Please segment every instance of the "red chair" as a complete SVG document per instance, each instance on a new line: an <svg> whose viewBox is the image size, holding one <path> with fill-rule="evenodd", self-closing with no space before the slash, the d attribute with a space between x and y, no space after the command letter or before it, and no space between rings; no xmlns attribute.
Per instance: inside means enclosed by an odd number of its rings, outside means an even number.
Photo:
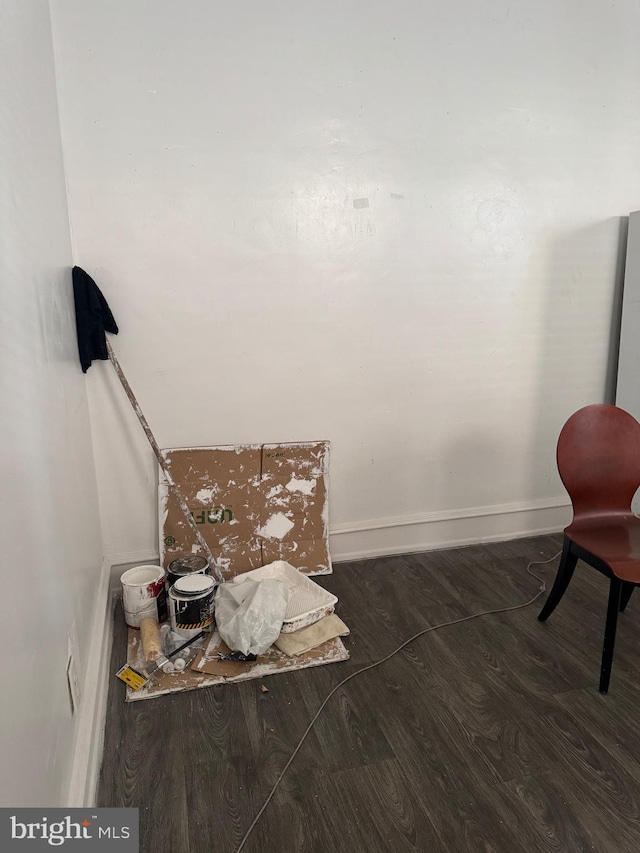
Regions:
<svg viewBox="0 0 640 853"><path fill-rule="evenodd" d="M557 462L559 473L572 501L574 517L572 522L564 531L563 551L557 575L552 589L538 619L544 622L558 605L570 582L579 558L609 578L610 584L599 688L601 693L608 693L618 616L625 609L636 585L640 584L640 520L631 513L631 501L640 484L640 425L629 413L613 405L596 404L584 407L571 416L560 433L557 448Z"/></svg>

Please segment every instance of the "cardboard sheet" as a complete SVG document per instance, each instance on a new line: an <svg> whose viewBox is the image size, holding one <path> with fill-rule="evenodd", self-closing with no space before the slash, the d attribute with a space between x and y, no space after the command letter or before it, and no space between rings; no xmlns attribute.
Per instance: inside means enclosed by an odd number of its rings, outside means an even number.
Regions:
<svg viewBox="0 0 640 853"><path fill-rule="evenodd" d="M290 659L274 646L269 649L253 663L226 661L218 659L218 653L226 654L230 651L217 632L215 632L206 648L197 656L192 666L192 671L221 677L227 680L243 680L250 676L254 678L280 671L290 669L289 663ZM307 652L303 663L307 666L317 665L328 662L327 656L332 657L340 648L330 640Z"/></svg>
<svg viewBox="0 0 640 853"><path fill-rule="evenodd" d="M289 657L273 646L254 663L239 664L228 663L223 671L214 665L217 658L217 653L226 649L218 633L214 632L206 643L205 651L197 656L194 663L202 666L171 674L156 673L148 684L138 691L126 687L126 701L130 702L148 699L165 694L254 679L260 679L273 675L348 660L349 654L341 640L336 638L311 651L297 657ZM139 631L129 628L128 635L127 663L139 670L144 669L144 661ZM213 673L207 668L212 665Z"/></svg>
<svg viewBox="0 0 640 853"><path fill-rule="evenodd" d="M278 560L285 560L305 574L325 574L332 571L328 545L328 442L295 443L172 449L165 451L172 476L183 492L188 506L225 579ZM170 492L162 471L160 471L159 491L160 547L162 565L166 568L173 559L185 555L198 554L200 550L174 496Z"/></svg>

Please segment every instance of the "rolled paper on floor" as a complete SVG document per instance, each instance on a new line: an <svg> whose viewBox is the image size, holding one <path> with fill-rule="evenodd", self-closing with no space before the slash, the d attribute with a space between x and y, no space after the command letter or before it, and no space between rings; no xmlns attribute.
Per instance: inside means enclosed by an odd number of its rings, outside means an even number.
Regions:
<svg viewBox="0 0 640 853"><path fill-rule="evenodd" d="M154 662L162 655L163 651L158 622L150 616L142 620L140 624L140 629L143 649L145 657L148 662Z"/></svg>

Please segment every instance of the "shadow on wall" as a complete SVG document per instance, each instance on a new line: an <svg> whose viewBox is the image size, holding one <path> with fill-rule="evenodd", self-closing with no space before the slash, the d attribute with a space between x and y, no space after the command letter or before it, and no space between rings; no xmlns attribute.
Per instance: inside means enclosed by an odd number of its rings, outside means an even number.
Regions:
<svg viewBox="0 0 640 853"><path fill-rule="evenodd" d="M549 264L546 298L540 315L537 372L537 387L534 412L535 429L532 435L532 447L541 450L531 458L530 487L533 494L555 493L566 496L557 471L555 455L558 435L569 416L585 405L597 402L615 403L616 384L628 225L628 217L616 217L556 240Z"/></svg>
<svg viewBox="0 0 640 853"><path fill-rule="evenodd" d="M618 240L618 248L610 326L610 340L604 402L614 404L616 399L617 377L622 311L626 258L629 223L629 216L619 217Z"/></svg>

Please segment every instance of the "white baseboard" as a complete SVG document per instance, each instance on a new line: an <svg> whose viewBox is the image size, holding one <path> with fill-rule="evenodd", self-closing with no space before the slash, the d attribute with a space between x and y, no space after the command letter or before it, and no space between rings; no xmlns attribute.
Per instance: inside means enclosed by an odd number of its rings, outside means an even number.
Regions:
<svg viewBox="0 0 640 853"><path fill-rule="evenodd" d="M114 606L116 597L120 592L120 577L128 564L158 563L158 553L151 551L138 551L126 553L106 555L103 560L91 629L91 642L77 723L72 774L67 798L69 807L89 807L95 804L103 751L108 692L110 679L109 668L113 638Z"/></svg>
<svg viewBox="0 0 640 853"><path fill-rule="evenodd" d="M558 532L571 522L571 504L564 497L531 501L382 518L332 525L330 531L330 551L334 562L455 547L484 542L498 541ZM109 559L112 566L116 568L130 564L159 563L159 554L156 549L110 553ZM114 575L114 589L120 585Z"/></svg>
<svg viewBox="0 0 640 853"><path fill-rule="evenodd" d="M109 682L109 665L113 635L113 599L110 582L111 572L111 561L105 557L102 565L92 622L90 647L77 724L72 772L68 796L68 807L89 807L95 805L95 801L102 757Z"/></svg>
<svg viewBox="0 0 640 853"><path fill-rule="evenodd" d="M147 564L154 565L160 565L159 551L152 549L112 553L107 555L111 568L110 586L112 595L121 594L121 589L120 577L125 570L134 566L138 566Z"/></svg>
<svg viewBox="0 0 640 853"><path fill-rule="evenodd" d="M558 532L571 522L571 505L567 500L555 498L528 502L523 502L368 520L347 524L338 524L331 527L330 548L333 562L339 562L383 556L449 548L485 542L499 541Z"/></svg>

